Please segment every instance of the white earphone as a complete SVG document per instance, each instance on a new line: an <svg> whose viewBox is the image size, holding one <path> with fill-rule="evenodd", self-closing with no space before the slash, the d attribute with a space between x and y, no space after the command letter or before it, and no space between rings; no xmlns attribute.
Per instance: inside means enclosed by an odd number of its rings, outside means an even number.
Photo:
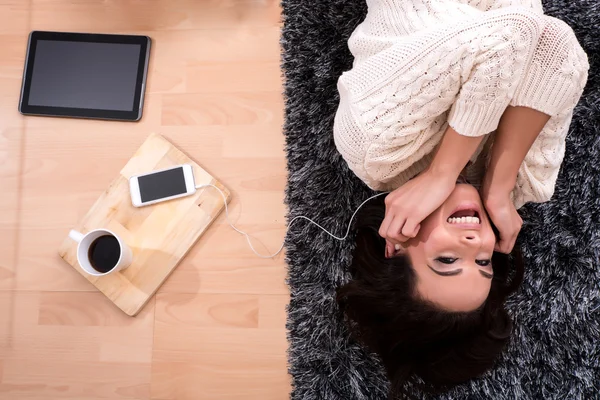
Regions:
<svg viewBox="0 0 600 400"><path fill-rule="evenodd" d="M228 207L225 194L223 192L220 188L212 184L202 184L195 187L199 189L207 187L215 188L221 195L225 204L226 218L229 225L237 232L245 236L248 243L253 252L259 257L267 259L277 256L282 250L284 246L284 242L280 247L273 255L263 255L257 252L253 246L248 234L235 227L229 218ZM342 241L348 237L351 227L351 225L358 211L369 201L380 196L388 194L388 192L383 192L370 197L360 204L353 214L348 224L346 232L344 236L340 237L330 232L319 224L306 216L298 216L293 218L290 222L288 228L296 221L302 219L309 221L318 227L334 239Z"/></svg>

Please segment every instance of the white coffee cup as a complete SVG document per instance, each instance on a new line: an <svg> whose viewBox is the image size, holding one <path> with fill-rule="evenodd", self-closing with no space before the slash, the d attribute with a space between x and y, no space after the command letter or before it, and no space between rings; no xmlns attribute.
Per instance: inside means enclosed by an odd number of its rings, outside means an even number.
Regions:
<svg viewBox="0 0 600 400"><path fill-rule="evenodd" d="M70 230L69 237L78 243L77 250L77 260L82 269L87 273L94 276L104 276L127 268L132 263L132 250L113 232L106 229L98 229L90 231L86 235L74 230ZM111 251L106 254L101 254L100 243L96 240L106 236L111 236L115 239L107 238L104 240L109 240L109 246L105 245L101 246L105 250L110 249ZM103 263L95 266L91 259L90 248L93 246L99 246L97 250L91 249L96 256L98 264ZM116 254L117 246L117 242L119 254ZM116 238L116 243L113 242Z"/></svg>

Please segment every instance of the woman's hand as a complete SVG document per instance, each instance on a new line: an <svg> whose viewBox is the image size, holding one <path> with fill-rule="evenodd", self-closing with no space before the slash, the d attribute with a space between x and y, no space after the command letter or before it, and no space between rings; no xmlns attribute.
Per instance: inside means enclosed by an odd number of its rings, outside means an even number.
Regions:
<svg viewBox="0 0 600 400"><path fill-rule="evenodd" d="M496 244L495 251L508 254L512 251L519 233L522 226L523 222L514 205L510 198L510 191L506 190L495 190L488 188L484 184L482 192L482 200L489 216L499 232L499 239Z"/></svg>
<svg viewBox="0 0 600 400"><path fill-rule="evenodd" d="M386 239L387 244L386 248L390 248L392 244L397 245L414 237L418 234L421 222L443 204L455 188L456 175L435 173L428 169L399 188L388 194L385 200L386 208L385 217L379 229L380 236Z"/></svg>
<svg viewBox="0 0 600 400"><path fill-rule="evenodd" d="M451 127L448 126L434 153L431 163L425 171L398 189L388 194L385 201L386 207L385 217L378 232L386 241L386 256L392 256L402 249L397 246L418 234L421 222L444 203L454 189L458 176L478 147L484 136L469 137L461 135Z"/></svg>

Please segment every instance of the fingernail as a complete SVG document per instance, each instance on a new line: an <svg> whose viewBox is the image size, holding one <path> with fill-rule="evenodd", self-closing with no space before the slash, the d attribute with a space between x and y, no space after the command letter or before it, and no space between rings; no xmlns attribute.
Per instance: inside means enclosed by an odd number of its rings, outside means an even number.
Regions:
<svg viewBox="0 0 600 400"><path fill-rule="evenodd" d="M398 244L395 244L394 247L396 251L399 251L401 248L402 247Z"/></svg>

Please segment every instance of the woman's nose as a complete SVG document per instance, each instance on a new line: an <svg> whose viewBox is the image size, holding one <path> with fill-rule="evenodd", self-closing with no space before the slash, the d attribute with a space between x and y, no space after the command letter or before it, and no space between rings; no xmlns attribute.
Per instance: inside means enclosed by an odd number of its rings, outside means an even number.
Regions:
<svg viewBox="0 0 600 400"><path fill-rule="evenodd" d="M474 246L478 246L482 243L481 242L479 235L473 233L469 233L463 236L463 242L468 245Z"/></svg>

